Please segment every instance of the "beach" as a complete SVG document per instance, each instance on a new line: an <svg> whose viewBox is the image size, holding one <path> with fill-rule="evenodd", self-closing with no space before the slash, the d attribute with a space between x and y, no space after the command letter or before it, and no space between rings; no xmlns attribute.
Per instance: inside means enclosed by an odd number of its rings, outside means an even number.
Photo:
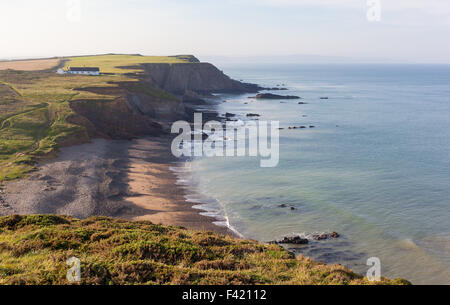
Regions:
<svg viewBox="0 0 450 305"><path fill-rule="evenodd" d="M78 218L85 218L96 215L116 217L129 220L143 221L144 220L159 224L179 226L195 230L206 230L224 234L234 234L228 229L214 225L215 218L201 215L199 210L191 207L197 204L185 200L185 190L176 184L176 177L170 169L177 160L170 153L170 137L150 137L131 140L117 140L95 139L90 143L62 148L57 158L40 163L35 171L29 174L28 178L5 183L0 198L0 215L4 216L14 214L51 214L68 215Z"/></svg>

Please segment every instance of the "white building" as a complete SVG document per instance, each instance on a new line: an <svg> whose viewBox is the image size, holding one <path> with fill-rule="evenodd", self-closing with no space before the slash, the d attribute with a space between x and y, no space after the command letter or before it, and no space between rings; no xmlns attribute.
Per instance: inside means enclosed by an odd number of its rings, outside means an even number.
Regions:
<svg viewBox="0 0 450 305"><path fill-rule="evenodd" d="M58 69L57 73L60 74L69 74L88 75L100 75L100 69L97 67L70 67L69 70Z"/></svg>

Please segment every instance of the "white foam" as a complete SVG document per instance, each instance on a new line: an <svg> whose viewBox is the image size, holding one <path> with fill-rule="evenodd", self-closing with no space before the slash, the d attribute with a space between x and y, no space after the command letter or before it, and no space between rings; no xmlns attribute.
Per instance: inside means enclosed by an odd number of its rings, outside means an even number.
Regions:
<svg viewBox="0 0 450 305"><path fill-rule="evenodd" d="M205 196L199 193L195 187L195 181L193 181L191 163L187 161L185 162L174 162L175 166L170 166L169 168L175 175L177 179L176 184L182 187L187 191L187 195L185 195L185 200L190 203L194 203L193 208L199 210L199 214L205 216L215 218L213 222L216 226L227 228L238 236L244 238L242 234L231 225L229 218L222 206L217 200Z"/></svg>

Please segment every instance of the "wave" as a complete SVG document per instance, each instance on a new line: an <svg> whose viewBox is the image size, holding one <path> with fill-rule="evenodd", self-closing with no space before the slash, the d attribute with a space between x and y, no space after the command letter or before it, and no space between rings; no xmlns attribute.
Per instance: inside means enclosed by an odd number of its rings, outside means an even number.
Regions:
<svg viewBox="0 0 450 305"><path fill-rule="evenodd" d="M174 162L175 166L170 166L169 168L175 175L177 179L176 184L185 189L186 191L185 200L190 203L194 204L192 208L199 210L199 214L205 216L214 218L213 224L220 227L225 227L227 228L238 236L244 239L244 237L236 228L231 225L229 218L223 207L216 199L208 197L200 193L197 188L198 184L194 180L192 176L192 170L190 161L185 161L181 162Z"/></svg>

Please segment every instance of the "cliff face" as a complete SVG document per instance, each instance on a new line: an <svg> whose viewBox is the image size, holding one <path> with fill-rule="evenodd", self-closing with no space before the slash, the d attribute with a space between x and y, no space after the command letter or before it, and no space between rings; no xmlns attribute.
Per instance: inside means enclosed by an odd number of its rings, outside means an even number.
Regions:
<svg viewBox="0 0 450 305"><path fill-rule="evenodd" d="M101 101L97 102L87 101L71 101L70 105L77 115L70 118L69 121L72 123L78 124L85 127L89 136L93 138L95 137L116 138L133 138L138 136L151 135L159 135L165 132L162 125L156 122L147 116L131 109L124 98L112 101Z"/></svg>
<svg viewBox="0 0 450 305"><path fill-rule="evenodd" d="M77 90L99 94L119 96L116 100L99 102L78 100L69 102L71 107L78 115L71 118L71 122L84 126L91 137L101 136L111 138L131 138L144 135L156 135L167 133L172 122L182 119L187 120L192 116L192 110L182 102L200 101L202 96L217 92L228 92L233 93L256 92L260 89L257 85L243 83L230 78L210 63L199 63L194 61L190 63L168 64L143 64L145 73L139 77L139 82L126 82L118 83L119 87L85 87Z"/></svg>
<svg viewBox="0 0 450 305"><path fill-rule="evenodd" d="M221 93L219 92L235 93L256 92L260 89L257 85L244 83L231 79L221 71L211 64L207 63L179 63L175 64L144 64L146 75L146 80L152 84L166 91L181 95L192 92L200 94Z"/></svg>
<svg viewBox="0 0 450 305"><path fill-rule="evenodd" d="M133 112L141 114L156 121L163 124L167 122L172 122L185 117L186 116L186 112L184 104L180 101L160 98L150 97L146 95L142 94L127 94L127 105Z"/></svg>

